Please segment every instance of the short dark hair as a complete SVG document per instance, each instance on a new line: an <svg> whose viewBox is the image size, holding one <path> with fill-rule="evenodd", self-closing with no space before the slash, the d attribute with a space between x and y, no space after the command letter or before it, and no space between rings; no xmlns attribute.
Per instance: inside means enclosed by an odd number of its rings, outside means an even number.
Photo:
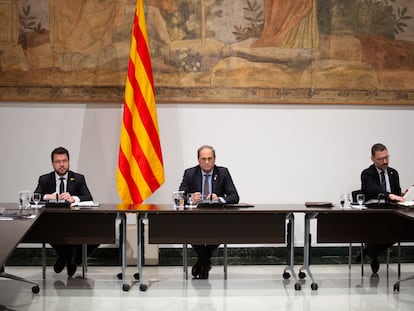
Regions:
<svg viewBox="0 0 414 311"><path fill-rule="evenodd" d="M374 156L377 151L382 151L387 150L387 147L384 145L380 143L378 143L374 144L371 148L371 155Z"/></svg>
<svg viewBox="0 0 414 311"><path fill-rule="evenodd" d="M197 154L197 160L200 156L200 153L202 149L207 148L211 150L213 154L213 157L216 158L216 156L215 151L213 147L208 145L205 145L201 146L199 149L198 147Z"/></svg>
<svg viewBox="0 0 414 311"><path fill-rule="evenodd" d="M61 146L56 148L52 151L51 156L51 160L53 163L54 157L54 155L57 154L66 154L68 158L69 161L69 153L67 149Z"/></svg>

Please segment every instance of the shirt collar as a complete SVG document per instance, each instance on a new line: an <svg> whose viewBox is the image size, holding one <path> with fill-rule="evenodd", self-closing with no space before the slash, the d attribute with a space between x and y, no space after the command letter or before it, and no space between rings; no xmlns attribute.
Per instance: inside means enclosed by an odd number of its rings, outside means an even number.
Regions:
<svg viewBox="0 0 414 311"><path fill-rule="evenodd" d="M68 180L68 171L65 175L61 176L55 172L55 180L58 181L59 181L62 176L65 180Z"/></svg>
<svg viewBox="0 0 414 311"><path fill-rule="evenodd" d="M201 170L203 176L211 176L213 172L213 170L212 170L208 172L204 172L206 171Z"/></svg>
<svg viewBox="0 0 414 311"><path fill-rule="evenodd" d="M375 167L377 171L378 174L381 174L383 171L385 175L388 175L387 170L386 168L384 171L376 167Z"/></svg>

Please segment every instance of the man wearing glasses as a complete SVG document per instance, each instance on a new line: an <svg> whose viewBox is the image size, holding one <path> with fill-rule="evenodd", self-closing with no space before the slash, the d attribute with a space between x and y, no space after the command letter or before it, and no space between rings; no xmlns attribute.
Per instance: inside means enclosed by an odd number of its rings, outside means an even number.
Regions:
<svg viewBox="0 0 414 311"><path fill-rule="evenodd" d="M216 201L223 203L233 204L239 202L239 196L236 189L228 169L225 167L215 165L216 156L214 148L210 146L204 145L199 148L197 152L198 161L198 165L185 170L179 190L184 191L186 196L195 204L204 199ZM196 278L207 279L211 268L211 257L213 253L218 247L218 245L192 245L192 246L198 257L197 263L192 268L192 275Z"/></svg>
<svg viewBox="0 0 414 311"><path fill-rule="evenodd" d="M63 147L56 147L51 154L51 160L54 171L39 177L38 184L34 192L41 193L42 199L46 201L58 199L67 201L71 203L77 203L81 201L92 201L92 196L87 186L84 176L70 170L69 153L67 149ZM58 257L54 267L54 272L60 273L66 264L68 276L72 276L75 274L77 267L76 265L81 263L81 245L61 245L53 244L52 247L56 250ZM95 245L88 245L88 254L98 247Z"/></svg>
<svg viewBox="0 0 414 311"><path fill-rule="evenodd" d="M375 200L383 198L384 199L397 202L402 202L405 200L402 196L398 171L388 166L389 162L389 155L386 146L378 142L371 147L371 159L373 164L369 167L361 172L361 189L365 195L366 200ZM386 244L367 244L364 250L364 256L370 257L371 261L371 269L374 274L378 272L379 268L379 264L377 259L378 253L382 252L392 245Z"/></svg>

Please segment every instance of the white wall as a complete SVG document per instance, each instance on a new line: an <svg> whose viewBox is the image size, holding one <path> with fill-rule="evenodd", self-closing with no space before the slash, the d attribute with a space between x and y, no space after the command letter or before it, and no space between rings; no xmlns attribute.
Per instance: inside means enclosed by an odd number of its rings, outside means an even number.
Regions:
<svg viewBox="0 0 414 311"><path fill-rule="evenodd" d="M412 166L414 151L411 136L414 131L414 107L363 106L224 104L158 104L158 114L166 177L166 183L147 202L170 203L171 192L179 186L184 168L197 164L196 149L203 144L211 144L216 148L217 164L227 166L232 174L242 202L259 203L301 203L308 200L325 200L337 202L341 192L349 192L360 187L359 175L362 169L370 165L370 148L373 143L381 142L388 146L391 157L391 165L399 171L401 184L404 189L414 183L414 170ZM14 103L0 102L0 202L16 202L18 190L34 190L39 175L51 171L50 151L60 145L67 147L71 155L71 168L86 175L88 185L96 201L114 203L119 202L115 182L115 173L117 162L119 132L122 115L122 104L42 103ZM298 242L303 241L300 222L296 233Z"/></svg>

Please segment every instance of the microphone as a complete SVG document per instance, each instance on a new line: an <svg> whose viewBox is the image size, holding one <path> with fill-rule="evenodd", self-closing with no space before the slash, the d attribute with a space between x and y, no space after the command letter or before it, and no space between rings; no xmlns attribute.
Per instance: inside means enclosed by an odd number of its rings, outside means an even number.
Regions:
<svg viewBox="0 0 414 311"><path fill-rule="evenodd" d="M391 200L388 198L387 194L383 193L379 193L378 198L378 203L383 203L383 204L387 203L387 204L391 203Z"/></svg>

